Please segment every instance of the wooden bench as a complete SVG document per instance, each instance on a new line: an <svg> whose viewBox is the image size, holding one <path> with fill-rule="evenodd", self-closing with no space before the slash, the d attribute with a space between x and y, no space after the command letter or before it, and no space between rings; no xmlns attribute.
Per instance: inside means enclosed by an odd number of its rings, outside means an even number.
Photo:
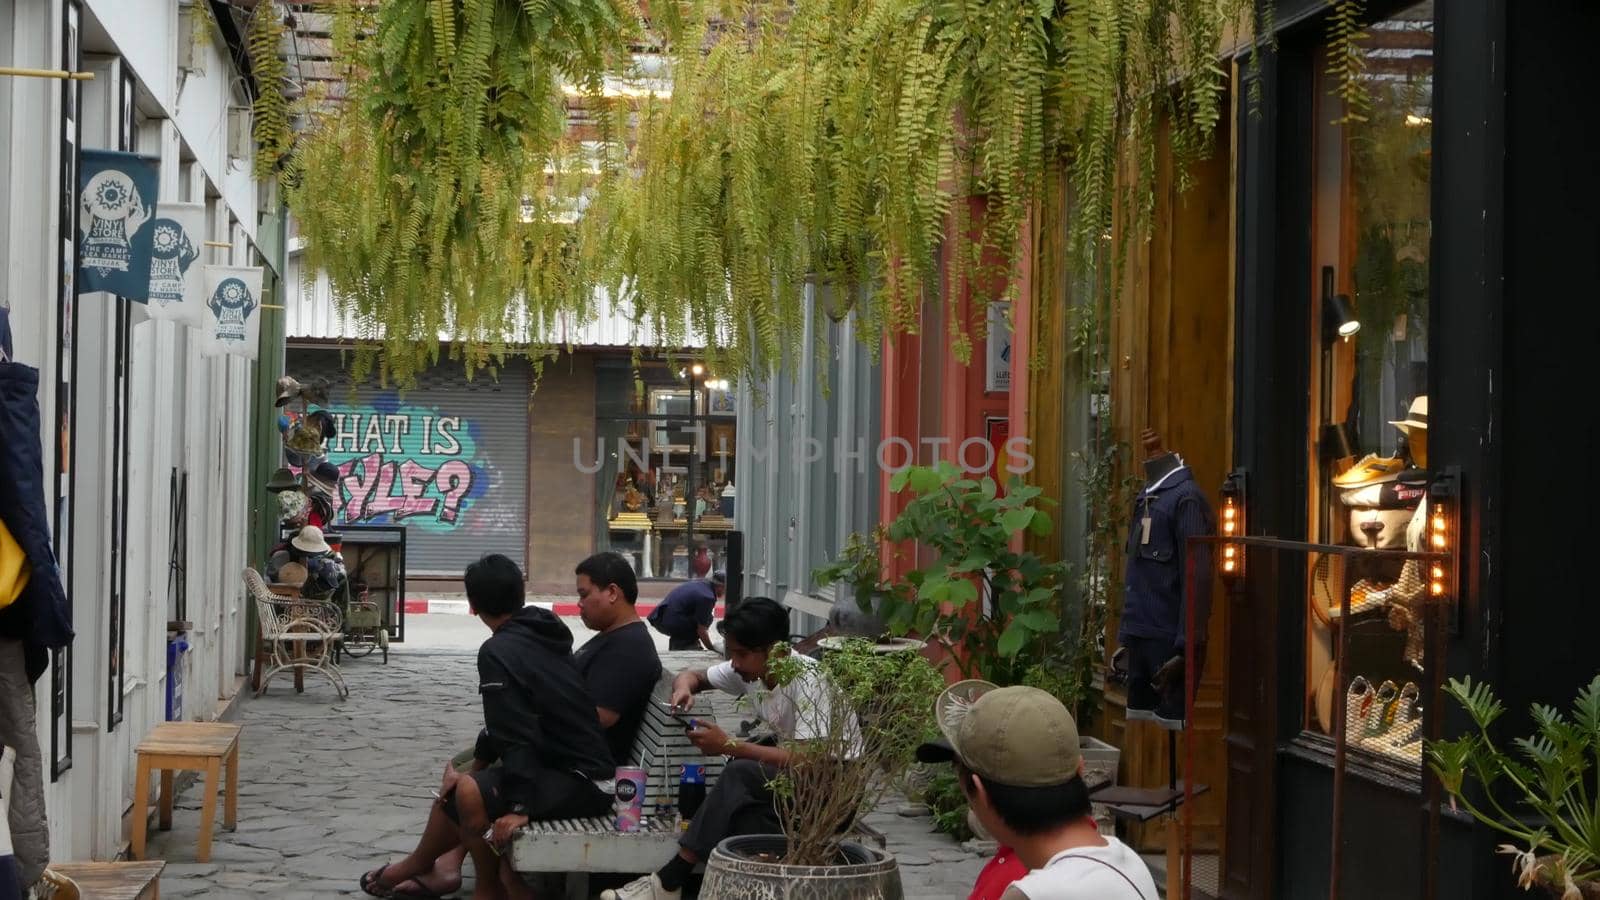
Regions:
<svg viewBox="0 0 1600 900"><path fill-rule="evenodd" d="M78 888L77 897L71 897L58 890L53 900L159 900L159 879L167 863L158 860L137 862L93 862L58 864L50 866L49 871L69 878Z"/></svg>
<svg viewBox="0 0 1600 900"><path fill-rule="evenodd" d="M303 674L308 671L320 674L333 684L340 699L348 697L348 690L336 661L336 648L342 637L340 612L333 604L323 601L282 597L274 593L254 569L248 568L242 573L246 589L257 610L260 644L269 657L265 673L258 672L257 696L264 694L273 678L282 671L293 670L297 692L303 691Z"/></svg>
<svg viewBox="0 0 1600 900"><path fill-rule="evenodd" d="M715 656L697 650L661 654L664 672L641 724L627 765L648 771L643 822L636 832L619 832L613 816L533 822L519 831L511 847L513 869L524 874L566 874L567 896L587 898L589 874L635 874L655 868L676 853L681 832L676 811L681 765L698 763L705 766L707 791L713 787L727 760L720 755L707 757L689 741L683 724L665 711L675 674L689 668L705 668L720 662ZM699 694L692 714L706 715L731 734L739 733L742 718L753 719L753 712L740 710L735 697L715 689ZM884 846L883 837L859 825L854 837Z"/></svg>
<svg viewBox="0 0 1600 900"><path fill-rule="evenodd" d="M511 848L514 869L527 874L566 874L568 896L586 896L589 873L629 874L657 859L665 861L675 851L680 833L676 811L679 778L682 764L704 765L708 792L721 772L726 759L704 755L689 741L683 724L665 711L674 677L685 668L710 666L718 660L709 654L694 652L662 653L664 671L640 725L627 765L645 769L648 774L645 792L644 818L638 831L618 832L613 815L582 819L533 822L519 832ZM711 690L698 696L695 710L732 731L738 724L732 696Z"/></svg>
<svg viewBox="0 0 1600 900"><path fill-rule="evenodd" d="M224 806L224 827L230 831L235 827L237 814L239 740L242 726L226 723L166 722L155 727L138 745L133 826L130 854L135 860L144 858L148 825L150 783L152 771L160 771L159 825L164 830L171 828L175 771L199 771L206 773L206 779L196 860L202 863L209 862L221 771L225 765L227 782Z"/></svg>

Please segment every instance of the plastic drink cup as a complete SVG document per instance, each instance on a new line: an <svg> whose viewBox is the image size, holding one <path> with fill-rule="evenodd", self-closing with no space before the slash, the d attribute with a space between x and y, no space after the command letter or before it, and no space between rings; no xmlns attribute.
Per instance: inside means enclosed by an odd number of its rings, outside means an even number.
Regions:
<svg viewBox="0 0 1600 900"><path fill-rule="evenodd" d="M646 791L647 773L645 769L637 767L618 767L615 772L615 794L614 792L617 831L626 833L638 831L641 826Z"/></svg>

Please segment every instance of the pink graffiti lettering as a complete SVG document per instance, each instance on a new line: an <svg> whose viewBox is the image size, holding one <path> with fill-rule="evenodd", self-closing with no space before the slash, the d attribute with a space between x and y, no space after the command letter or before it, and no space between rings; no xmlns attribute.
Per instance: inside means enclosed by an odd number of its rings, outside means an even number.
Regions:
<svg viewBox="0 0 1600 900"><path fill-rule="evenodd" d="M462 501L470 490L472 482L472 473L470 467L460 460L449 460L441 465L434 480L444 497L444 508L439 515L442 522L454 523L457 519ZM449 487L441 486L448 480Z"/></svg>
<svg viewBox="0 0 1600 900"><path fill-rule="evenodd" d="M409 459L399 465L400 483L404 498L400 505L398 518L405 518L416 515L434 515L440 501L423 497L423 493L431 482L435 480L436 472ZM455 515L451 514L445 521L453 521Z"/></svg>
<svg viewBox="0 0 1600 900"><path fill-rule="evenodd" d="M342 485L349 498L343 502L342 522L356 524L389 516L395 522L421 517L435 517L442 525L458 524L464 501L471 491L474 481L474 472L468 464L459 460L448 460L435 469L412 460L386 460L383 455L374 453L339 465ZM430 488L437 493L437 497L425 496Z"/></svg>

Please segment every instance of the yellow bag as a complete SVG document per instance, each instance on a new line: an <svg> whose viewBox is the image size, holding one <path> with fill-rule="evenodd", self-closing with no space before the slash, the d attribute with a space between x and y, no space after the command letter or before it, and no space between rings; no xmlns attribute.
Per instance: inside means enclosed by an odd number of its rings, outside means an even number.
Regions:
<svg viewBox="0 0 1600 900"><path fill-rule="evenodd" d="M0 521L0 609L6 608L15 601L27 584L31 574L31 567L23 550L2 521Z"/></svg>

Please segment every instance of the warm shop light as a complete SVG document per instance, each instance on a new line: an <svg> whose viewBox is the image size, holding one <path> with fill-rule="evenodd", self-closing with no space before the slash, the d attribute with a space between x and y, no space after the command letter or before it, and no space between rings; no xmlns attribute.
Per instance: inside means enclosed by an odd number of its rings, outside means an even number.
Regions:
<svg viewBox="0 0 1600 900"><path fill-rule="evenodd" d="M1435 506L1430 516L1429 532L1431 549L1435 552L1446 552L1449 548L1449 541L1447 521L1443 507ZM1430 568L1429 595L1435 599L1443 598L1447 593L1446 568L1442 561L1434 561Z"/></svg>
<svg viewBox="0 0 1600 900"><path fill-rule="evenodd" d="M703 375L705 371L703 364L696 363L691 368L692 373L697 377Z"/></svg>
<svg viewBox="0 0 1600 900"><path fill-rule="evenodd" d="M1221 490L1220 533L1224 539L1242 537L1245 533L1245 479L1243 470L1237 470L1228 476ZM1223 579L1231 581L1244 575L1245 556L1244 547L1236 543L1223 542L1221 546L1220 573Z"/></svg>

